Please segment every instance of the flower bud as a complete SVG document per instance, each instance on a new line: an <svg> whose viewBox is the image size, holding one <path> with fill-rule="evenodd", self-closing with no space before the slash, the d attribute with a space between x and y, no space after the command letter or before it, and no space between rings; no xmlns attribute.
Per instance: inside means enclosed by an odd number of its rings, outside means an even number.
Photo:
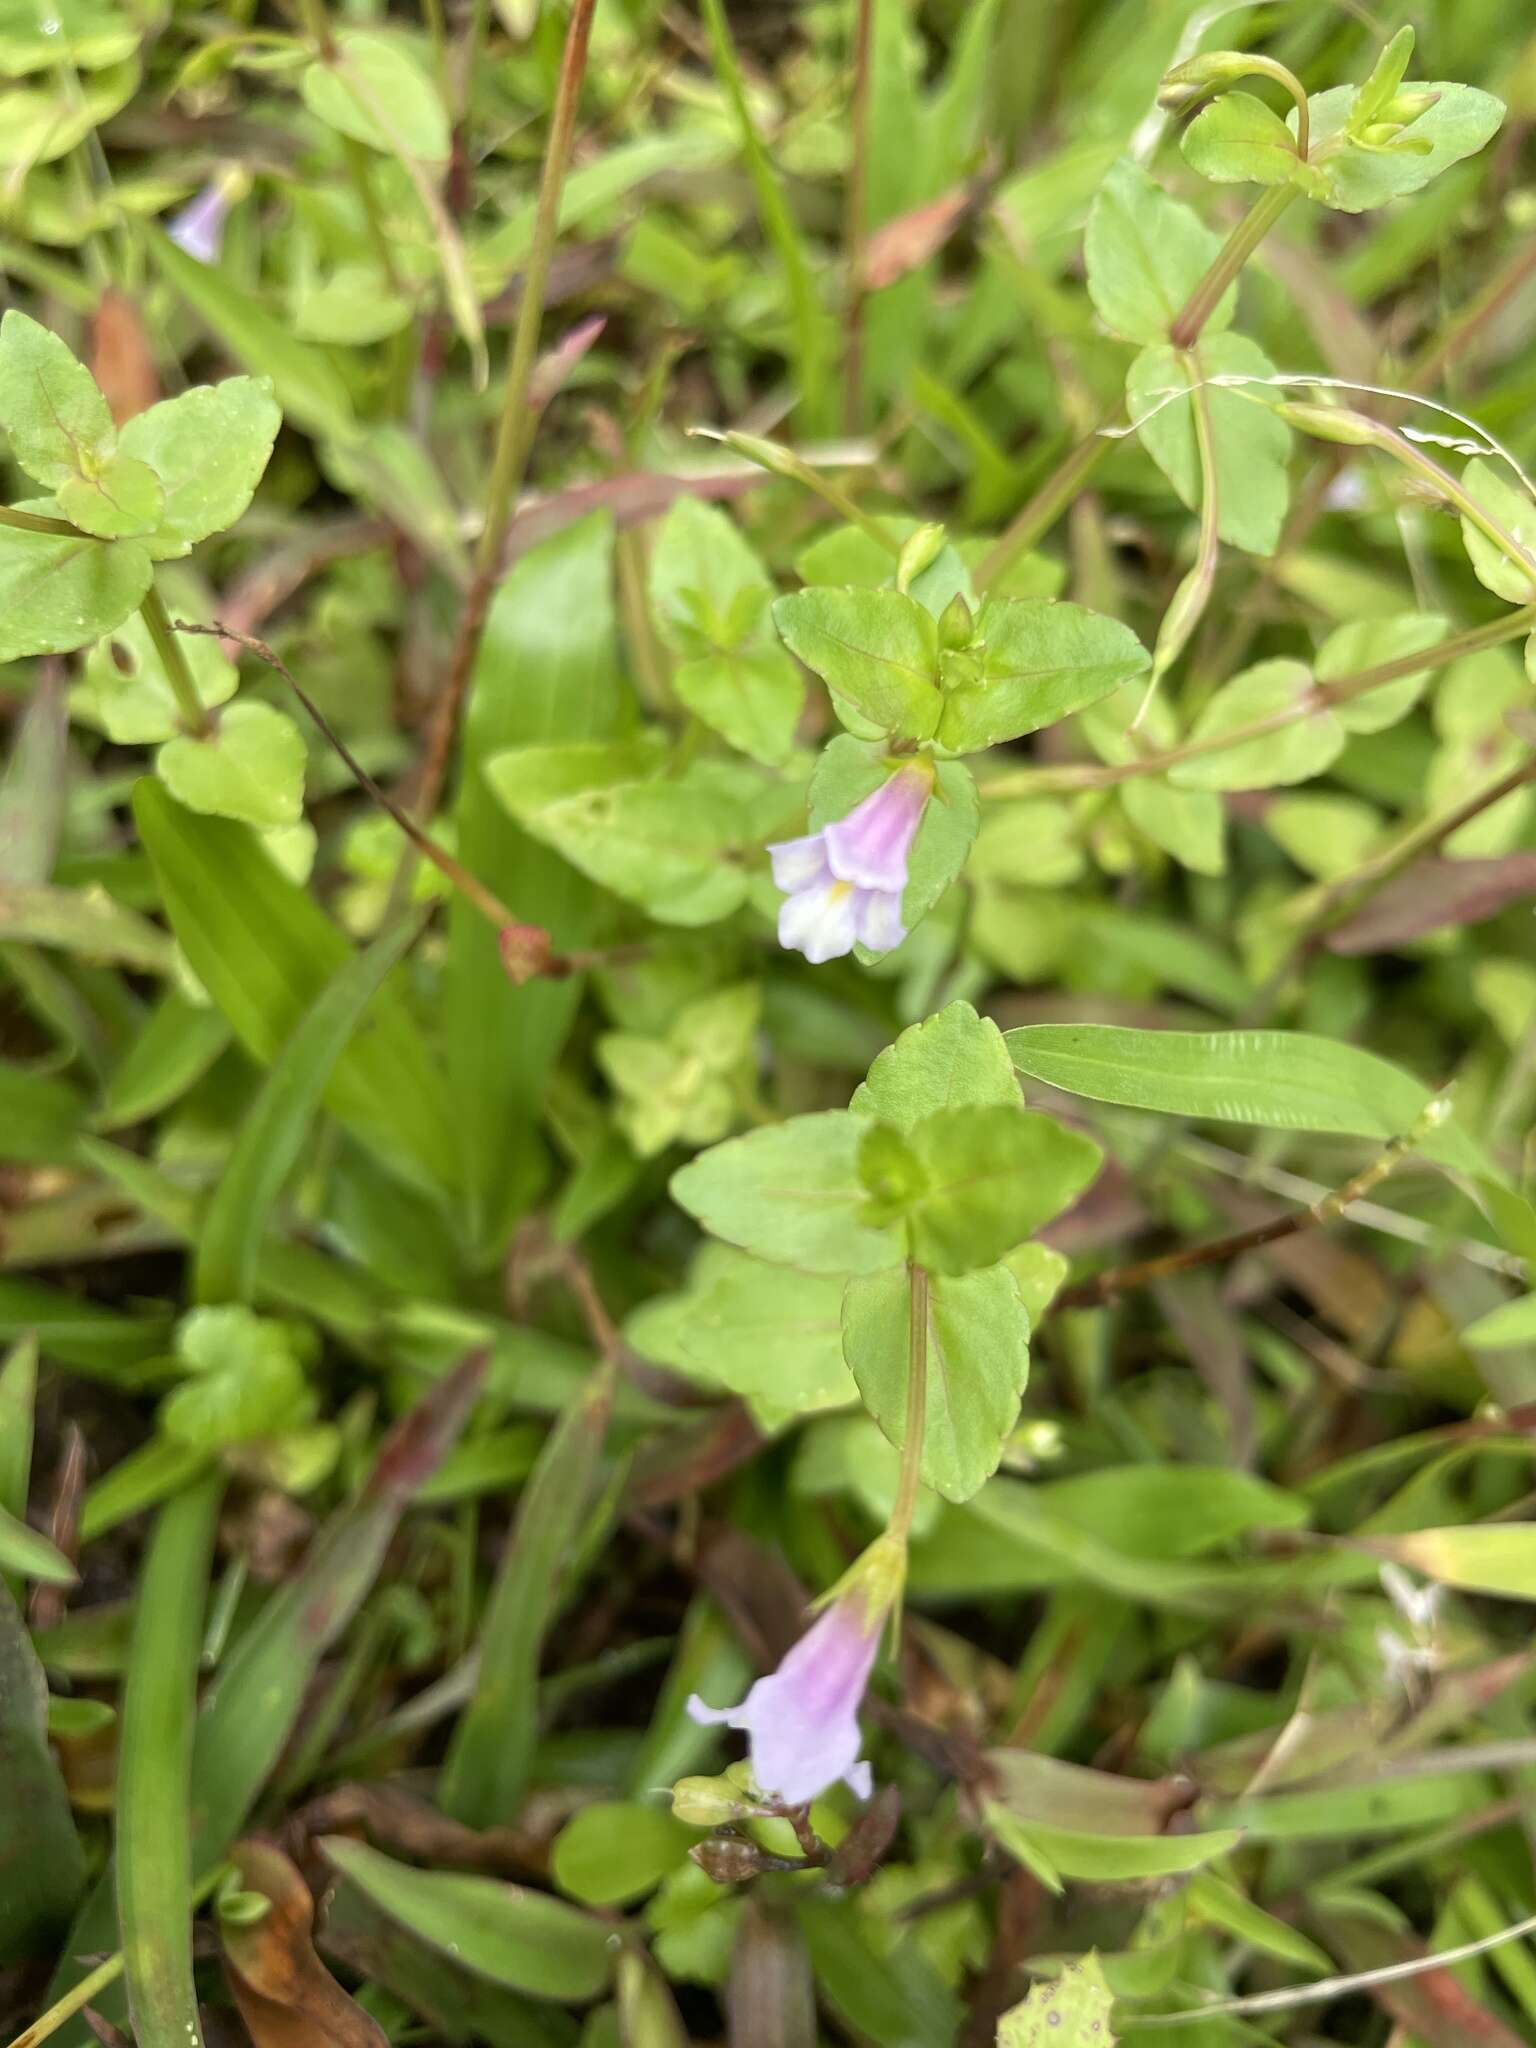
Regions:
<svg viewBox="0 0 1536 2048"><path fill-rule="evenodd" d="M679 1780L672 1789L672 1809L675 1817L691 1826L715 1827L754 1817L761 1809L756 1802L738 1792L727 1778L694 1776Z"/></svg>
<svg viewBox="0 0 1536 2048"><path fill-rule="evenodd" d="M753 1843L739 1838L722 1836L695 1843L689 1851L690 1857L715 1884L728 1885L744 1883L759 1873L763 1867L762 1854Z"/></svg>
<svg viewBox="0 0 1536 2048"><path fill-rule="evenodd" d="M938 620L939 641L941 649L949 651L971 648L975 638L975 621L970 607L963 595L957 591Z"/></svg>
<svg viewBox="0 0 1536 2048"><path fill-rule="evenodd" d="M764 469L792 480L802 481L808 473L808 466L788 449L766 438L730 430L719 437L726 445Z"/></svg>
<svg viewBox="0 0 1536 2048"><path fill-rule="evenodd" d="M1406 125L1416 120L1439 102L1440 94L1425 87L1413 87L1399 92L1384 110L1382 118Z"/></svg>
<svg viewBox="0 0 1536 2048"><path fill-rule="evenodd" d="M936 560L946 541L946 529L942 524L928 523L917 528L902 545L898 559L895 581L898 591L906 592L914 580Z"/></svg>
<svg viewBox="0 0 1536 2048"><path fill-rule="evenodd" d="M1313 437L1346 445L1365 446L1376 445L1380 432L1377 423L1357 413L1335 407L1285 402L1274 408L1287 422Z"/></svg>
<svg viewBox="0 0 1536 2048"><path fill-rule="evenodd" d="M1162 78L1157 95L1159 106L1169 112L1178 112L1212 87L1233 83L1247 75L1252 67L1252 59L1244 53L1233 51L1218 51L1201 54L1174 67Z"/></svg>

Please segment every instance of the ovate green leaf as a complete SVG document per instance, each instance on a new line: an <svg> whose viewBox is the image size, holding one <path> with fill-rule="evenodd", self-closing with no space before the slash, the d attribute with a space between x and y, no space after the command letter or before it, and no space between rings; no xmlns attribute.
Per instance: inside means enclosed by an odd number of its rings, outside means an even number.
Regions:
<svg viewBox="0 0 1536 2048"><path fill-rule="evenodd" d="M332 53L315 59L304 72L301 89L310 111L340 133L388 154L401 149L422 163L437 164L447 160L451 142L448 117L433 81L409 44L400 35L366 29L344 30L337 35Z"/></svg>
<svg viewBox="0 0 1536 2048"><path fill-rule="evenodd" d="M1019 1106L1019 1088L1002 1032L990 1019L980 1017L969 1003L957 1000L921 1023L909 1027L877 1057L849 1105L855 1111L906 1132L928 1115L962 1105Z"/></svg>
<svg viewBox="0 0 1536 2048"><path fill-rule="evenodd" d="M1228 377L1269 378L1275 368L1263 351L1245 336L1227 333L1206 337L1186 359L1167 345L1148 348L1134 360L1127 381L1127 403L1142 442L1186 506L1196 510L1202 503L1203 484L1189 376L1207 380L1200 396L1208 411L1214 455L1219 537L1254 554L1270 554L1277 544L1287 508L1290 431L1261 393L1212 381Z"/></svg>
<svg viewBox="0 0 1536 2048"><path fill-rule="evenodd" d="M1185 130L1180 143L1182 154L1194 170L1215 182L1252 182L1264 185L1282 185L1294 181L1301 170L1294 136L1282 118L1256 95L1235 90L1222 95L1203 108Z"/></svg>
<svg viewBox="0 0 1536 2048"><path fill-rule="evenodd" d="M976 1105L942 1110L919 1121L905 1139L924 1176L922 1190L906 1205L905 1216L912 1258L935 1273L960 1274L995 1264L1046 1221L1073 1202L1095 1175L1103 1155L1093 1141L1037 1112Z"/></svg>
<svg viewBox="0 0 1536 2048"><path fill-rule="evenodd" d="M196 542L232 526L248 506L267 465L282 417L269 376L239 376L189 390L140 412L122 428L120 449L153 467L164 491L164 509L144 545L155 559L187 554Z"/></svg>
<svg viewBox="0 0 1536 2048"><path fill-rule="evenodd" d="M795 1416L853 1403L855 1391L843 1359L840 1322L844 1280L840 1274L827 1275L766 1264L722 1243L706 1243L697 1255L685 1291L648 1301L632 1314L625 1327L626 1339L641 1356L745 1398L761 1426L773 1430Z"/></svg>
<svg viewBox="0 0 1536 2048"><path fill-rule="evenodd" d="M937 687L938 645L936 621L916 599L893 590L813 589L779 598L773 606L773 617L786 647L826 682L839 717L852 733L869 740L889 737L930 738L935 732L943 706Z"/></svg>
<svg viewBox="0 0 1536 2048"><path fill-rule="evenodd" d="M1109 2026L1113 1999L1096 1954L1090 1953L1068 1964L1058 1978L1036 1983L1023 2001L1002 2014L998 2024L997 2048L1114 2048L1115 2037Z"/></svg>
<svg viewBox="0 0 1536 2048"><path fill-rule="evenodd" d="M119 450L93 465L89 473L67 477L56 488L60 515L82 530L103 539L148 536L162 519L165 497L158 477L149 465Z"/></svg>
<svg viewBox="0 0 1536 2048"><path fill-rule="evenodd" d="M32 479L54 490L72 478L87 478L109 459L116 445L116 435L108 405L90 372L79 362L61 338L29 316L13 308L0 319L0 422L16 462Z"/></svg>
<svg viewBox="0 0 1536 2048"><path fill-rule="evenodd" d="M1323 772L1342 751L1346 735L1336 715L1324 704L1308 709L1314 698L1313 678L1304 663L1282 658L1259 663L1224 685L1205 707L1189 738L1202 743L1274 720L1271 730L1175 765L1168 771L1170 781L1181 787L1211 790L1254 789L1304 782Z"/></svg>
<svg viewBox="0 0 1536 2048"><path fill-rule="evenodd" d="M1085 240L1088 287L1095 308L1106 325L1127 340L1148 344L1165 342L1173 322L1219 252L1222 238L1204 225L1192 209L1173 199L1128 157L1115 163L1099 188L1088 217ZM1230 324L1236 296L1234 287L1226 292L1205 327L1208 334Z"/></svg>
<svg viewBox="0 0 1536 2048"><path fill-rule="evenodd" d="M1402 138L1428 149L1364 149L1347 143L1335 152L1320 148L1340 135L1354 112L1359 88L1343 86L1310 96L1311 153L1321 177L1321 195L1330 206L1354 214L1422 189L1450 166L1479 151L1500 127L1506 110L1502 102L1490 94L1454 81L1411 82L1403 88L1435 94L1435 103L1402 130Z"/></svg>
<svg viewBox="0 0 1536 2048"><path fill-rule="evenodd" d="M153 567L144 546L137 541L105 542L85 537L34 532L7 526L0 528L0 664L29 654L67 652L107 634L138 606L149 586Z"/></svg>
<svg viewBox="0 0 1536 2048"><path fill-rule="evenodd" d="M1029 1320L1014 1276L1003 1264L957 1276L934 1275L928 1286L926 1420L921 1467L922 1481L953 1502L968 1500L993 1475L1017 1418L1029 1366ZM843 1305L843 1352L865 1404L890 1442L899 1449L904 1441L909 1378L910 1272L903 1266L849 1281Z"/></svg>
<svg viewBox="0 0 1536 2048"><path fill-rule="evenodd" d="M293 825L302 815L306 749L296 724L285 714L257 700L243 700L220 712L213 731L204 739L183 733L165 743L156 759L159 774L173 794L191 810L269 828Z"/></svg>
<svg viewBox="0 0 1536 2048"><path fill-rule="evenodd" d="M873 1227L863 1220L868 1198L858 1170L859 1147L870 1124L847 1110L794 1117L717 1145L676 1172L670 1184L674 1199L709 1231L763 1259L820 1273L866 1273L882 1269L900 1257L900 1244L891 1229Z"/></svg>
<svg viewBox="0 0 1536 2048"><path fill-rule="evenodd" d="M75 699L77 711L84 711L116 744L123 745L151 744L174 737L182 730L179 706L156 648L141 617L131 614L91 650L85 664L84 679ZM200 701L211 711L234 696L238 683L237 670L211 635L183 635L180 642Z"/></svg>
<svg viewBox="0 0 1536 2048"><path fill-rule="evenodd" d="M975 630L984 647L980 679L947 694L936 737L951 752L972 753L1045 727L1101 699L1148 667L1150 658L1133 631L1117 621L1074 604L1044 600L989 600L981 609Z"/></svg>
<svg viewBox="0 0 1536 2048"><path fill-rule="evenodd" d="M1461 479L1470 497L1528 554L1536 560L1536 503L1526 490L1482 457L1469 461ZM1513 604L1526 605L1536 599L1536 576L1527 574L1471 520L1462 515L1462 534L1475 574L1486 587Z"/></svg>

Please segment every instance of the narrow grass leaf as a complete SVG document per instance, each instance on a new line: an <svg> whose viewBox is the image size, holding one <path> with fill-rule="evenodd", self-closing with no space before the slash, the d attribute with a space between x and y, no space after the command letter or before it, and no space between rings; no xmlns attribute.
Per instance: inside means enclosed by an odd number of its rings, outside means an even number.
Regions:
<svg viewBox="0 0 1536 2048"><path fill-rule="evenodd" d="M311 1132L313 1120L337 1062L359 1033L367 1012L382 983L421 931L420 920L407 917L380 935L366 950L348 958L309 1008L274 1061L239 1132L205 1218L197 1249L194 1292L200 1302L251 1301L256 1286L261 1242L272 1209Z"/></svg>
<svg viewBox="0 0 1536 2048"><path fill-rule="evenodd" d="M359 1842L332 1836L320 1844L329 1861L377 1907L419 1937L450 1955L463 1967L515 1991L549 1999L588 2000L599 1994L609 1981L612 1960L610 1923L542 1892L478 1876L411 1868Z"/></svg>
<svg viewBox="0 0 1536 2048"><path fill-rule="evenodd" d="M613 1394L614 1370L605 1364L577 1394L552 1431L522 1495L482 1628L480 1678L450 1745L441 1780L440 1802L447 1813L470 1825L487 1826L514 1820L526 1787L538 1733L537 1678L543 1640L558 1608L563 1567L581 1530L607 1429Z"/></svg>
<svg viewBox="0 0 1536 2048"><path fill-rule="evenodd" d="M4 1584L0 1584L0 1785L4 1786L5 1824L0 1831L0 1964L45 1959L60 1933L85 1883L86 1866L60 1771L47 1743L47 1693L44 1677L19 1612Z"/></svg>
<svg viewBox="0 0 1536 2048"><path fill-rule="evenodd" d="M139 1582L129 1663L122 1699L115 1840L116 1897L129 2009L139 2048L202 2048L192 1954L192 1868L189 1799L197 1672L206 1591L223 1478L210 1476L170 1501L159 1514Z"/></svg>

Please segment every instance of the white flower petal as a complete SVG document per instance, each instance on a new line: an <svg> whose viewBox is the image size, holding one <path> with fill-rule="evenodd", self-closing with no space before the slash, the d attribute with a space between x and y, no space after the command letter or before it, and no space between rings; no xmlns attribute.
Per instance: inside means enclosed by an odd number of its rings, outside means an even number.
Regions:
<svg viewBox="0 0 1536 2048"><path fill-rule="evenodd" d="M850 953L855 942L855 891L845 884L834 882L801 891L788 897L779 910L778 940L785 949L799 951L814 965Z"/></svg>
<svg viewBox="0 0 1536 2048"><path fill-rule="evenodd" d="M901 913L902 901L900 892L869 889L855 891L855 927L858 942L873 952L886 953L900 945L907 936Z"/></svg>
<svg viewBox="0 0 1536 2048"><path fill-rule="evenodd" d="M833 879L827 859L824 833L816 833L768 846L774 883L783 892L790 894Z"/></svg>

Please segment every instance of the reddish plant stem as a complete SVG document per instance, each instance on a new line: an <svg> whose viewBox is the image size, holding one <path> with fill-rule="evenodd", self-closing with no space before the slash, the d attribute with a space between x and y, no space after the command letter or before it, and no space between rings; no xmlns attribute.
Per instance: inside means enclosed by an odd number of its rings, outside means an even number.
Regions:
<svg viewBox="0 0 1536 2048"><path fill-rule="evenodd" d="M486 515L445 678L430 720L416 805L419 817L430 818L441 798L454 741L502 563L516 498L524 477L538 411L529 401L549 269L558 227L560 199L570 155L596 0L574 0L565 40L522 295L519 306L487 499Z"/></svg>

